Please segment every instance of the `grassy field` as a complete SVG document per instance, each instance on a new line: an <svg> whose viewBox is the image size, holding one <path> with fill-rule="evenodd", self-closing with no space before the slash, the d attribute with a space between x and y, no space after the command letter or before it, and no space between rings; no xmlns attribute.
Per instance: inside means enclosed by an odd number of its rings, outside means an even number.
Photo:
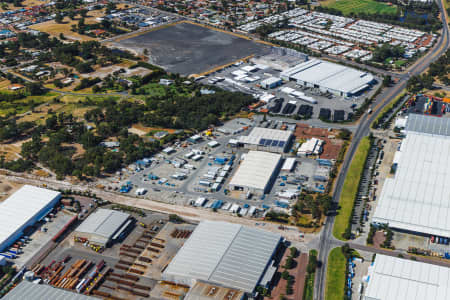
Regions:
<svg viewBox="0 0 450 300"><path fill-rule="evenodd" d="M326 283L325 300L341 300L344 298L345 288L346 261L345 256L344 256L340 247L333 249L330 253L328 259L328 263L326 279Z"/></svg>
<svg viewBox="0 0 450 300"><path fill-rule="evenodd" d="M144 91L145 89L145 95L148 96L167 96L170 92L174 95L185 96L189 96L190 94L188 87L182 88L184 87L175 87L175 85L168 86L164 86L158 83L149 83L147 84L142 86L137 90Z"/></svg>
<svg viewBox="0 0 450 300"><path fill-rule="evenodd" d="M57 93L50 92L40 96L30 96L20 99L9 102L2 102L0 109L0 116L5 116L10 113L22 114L32 109L33 105L37 105L48 102L58 95Z"/></svg>
<svg viewBox="0 0 450 300"><path fill-rule="evenodd" d="M79 41L83 41L96 40L95 38L90 37L86 35L82 35L76 32L71 31L71 25L73 24L77 25L79 21L77 16L76 20L72 20L68 17L65 17L63 23L59 24L53 20L37 24L30 26L30 28L36 30L47 33L52 36L58 37L61 33L67 38L73 40ZM85 24L90 24L99 23L95 19L88 14L88 16L85 21Z"/></svg>
<svg viewBox="0 0 450 300"><path fill-rule="evenodd" d="M341 206L339 213L336 217L333 229L333 235L340 240L345 240L342 236L347 228L353 207L357 192L361 175L370 147L370 141L368 137L364 137L361 141L360 144L352 161L346 177L344 183L339 204Z"/></svg>
<svg viewBox="0 0 450 300"><path fill-rule="evenodd" d="M20 112L25 112L31 110L31 105L27 103L27 99L35 99L38 104L48 103L49 104L37 106L32 114L25 114L18 119L18 122L31 121L38 122L39 124L43 123L48 116L48 111L50 110L57 113L63 112L67 114L71 114L77 118L82 118L86 111L94 108L99 105L104 101L109 98L119 101L121 97L111 96L101 96L93 94L92 96L87 97L75 95L65 95L61 97L60 94L52 92L42 96L31 96L14 102L21 101L18 103L23 103L24 107L20 107ZM78 103L80 100L83 101L87 98L89 98L92 103L92 105ZM59 103L53 103L52 99L59 96ZM3 115L7 112L5 112L0 108L0 115ZM15 111L18 111L17 107Z"/></svg>
<svg viewBox="0 0 450 300"><path fill-rule="evenodd" d="M351 13L361 13L361 12L369 14L373 14L377 13L382 14L395 14L397 10L395 5L390 6L386 3L378 2L374 0L328 0L320 3L321 5L340 10L344 15L348 15Z"/></svg>
<svg viewBox="0 0 450 300"><path fill-rule="evenodd" d="M11 82L9 80L3 79L5 80L0 80L0 90L4 90L7 91L9 86L11 85Z"/></svg>

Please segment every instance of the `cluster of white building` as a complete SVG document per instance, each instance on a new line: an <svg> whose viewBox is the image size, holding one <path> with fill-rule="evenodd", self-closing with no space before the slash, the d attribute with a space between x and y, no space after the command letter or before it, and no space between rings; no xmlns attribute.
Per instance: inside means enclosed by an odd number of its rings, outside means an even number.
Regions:
<svg viewBox="0 0 450 300"><path fill-rule="evenodd" d="M295 9L289 14L285 13L272 16L267 18L242 25L238 28L244 31L251 32L263 24L269 24L273 25L282 20L289 19L289 26L297 28L294 30L284 30L271 33L269 37L275 39L305 46L313 50L320 51L335 55L342 55L349 58L358 58L364 61L372 58L370 51L366 50L358 51L360 46L365 47L387 43L394 45L402 45L408 52L407 57L411 56L411 51L424 51L434 43L435 35L425 47L421 46L420 39L427 38L426 33L418 30L410 29L372 21L360 20L302 9Z"/></svg>
<svg viewBox="0 0 450 300"><path fill-rule="evenodd" d="M286 18L290 19L307 13L308 11L304 9L300 8L295 9L284 12L280 14L276 14L262 19L249 22L238 27L238 29L239 29L246 32L253 32L259 27L264 24L268 24L273 25L279 22L284 20Z"/></svg>
<svg viewBox="0 0 450 300"><path fill-rule="evenodd" d="M322 153L324 142L325 141L316 138L312 138L301 144L297 152L297 156L301 156L318 155Z"/></svg>
<svg viewBox="0 0 450 300"><path fill-rule="evenodd" d="M223 166L210 166L205 174L203 174L200 181L199 180L199 185L212 188L212 190L217 190L221 184L225 183L225 179L231 171L232 166L227 164Z"/></svg>

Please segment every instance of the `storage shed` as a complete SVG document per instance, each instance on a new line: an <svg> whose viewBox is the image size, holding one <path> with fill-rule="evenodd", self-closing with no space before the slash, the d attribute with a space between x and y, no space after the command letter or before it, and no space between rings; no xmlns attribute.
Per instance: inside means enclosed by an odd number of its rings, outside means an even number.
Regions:
<svg viewBox="0 0 450 300"><path fill-rule="evenodd" d="M282 79L277 77L270 77L266 79L261 81L261 87L265 89L272 89L276 87L281 85L282 83Z"/></svg>
<svg viewBox="0 0 450 300"><path fill-rule="evenodd" d="M114 240L118 239L122 233L124 233L133 221L129 214L118 211L100 208L93 213L76 229L75 234L76 237L86 238L88 240L92 243L101 246L106 247Z"/></svg>

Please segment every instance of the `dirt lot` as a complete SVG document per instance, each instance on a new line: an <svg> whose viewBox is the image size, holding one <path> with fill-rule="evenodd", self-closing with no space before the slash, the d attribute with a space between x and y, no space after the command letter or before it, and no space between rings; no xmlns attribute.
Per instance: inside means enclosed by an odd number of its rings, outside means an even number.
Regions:
<svg viewBox="0 0 450 300"><path fill-rule="evenodd" d="M5 80L1 80L0 83L0 90L7 90L11 83L9 80L3 79Z"/></svg>
<svg viewBox="0 0 450 300"><path fill-rule="evenodd" d="M145 135L153 131L165 131L169 133L173 133L177 130L173 129L159 128L150 127L146 127L141 124L135 124L128 130L131 134L132 133L136 134L140 136Z"/></svg>
<svg viewBox="0 0 450 300"><path fill-rule="evenodd" d="M62 108L65 105L60 103L58 104L44 104L39 106L35 108L33 113L24 115L17 121L20 122L30 121L34 122L40 119L44 119L47 117L50 110L54 112L56 112Z"/></svg>
<svg viewBox="0 0 450 300"><path fill-rule="evenodd" d="M149 52L150 62L167 69L171 72L179 73L184 75L197 74L253 54L260 55L270 52L269 47L233 35L199 26L188 23L178 23L178 24L149 32L114 43L120 47L133 49L140 53L147 48Z"/></svg>
<svg viewBox="0 0 450 300"><path fill-rule="evenodd" d="M381 248L381 246L384 242L387 239L382 231L377 231L374 236L373 241L373 245L378 248Z"/></svg>
<svg viewBox="0 0 450 300"><path fill-rule="evenodd" d="M26 142L26 140L25 140L14 143L8 144L0 144L0 156L4 156L5 160L8 161L16 160L16 159L20 158L21 147L22 143Z"/></svg>
<svg viewBox="0 0 450 300"><path fill-rule="evenodd" d="M289 249L285 253L279 267L278 272L280 272L275 275L276 279L274 280L278 280L276 285L272 290L270 298L266 297L265 300L272 299L280 299L280 295L285 295L285 299L291 300L302 299L303 297L303 293L306 276L306 270L308 262L308 253L302 253L294 259L295 261L295 267L288 271L290 275L294 277L293 292L291 295L286 295L286 289L287 281L281 278L280 277L280 273L284 271L284 270L281 266L285 265L286 260L290 253Z"/></svg>
<svg viewBox="0 0 450 300"><path fill-rule="evenodd" d="M94 66L92 67L96 70L94 72L85 74L81 74L81 77L86 78L98 77L102 79L103 79L109 75L113 74L114 72L118 71L123 67L119 65L112 65L110 66L102 67Z"/></svg>
<svg viewBox="0 0 450 300"><path fill-rule="evenodd" d="M296 130L294 134L297 139L309 139L313 137L318 138L325 141L325 144L323 148L323 152L320 156L320 158L325 159L337 159L338 156L343 144L342 140L330 137L335 136L335 137L339 134L339 130L334 129L330 131L328 129L318 128L313 128L306 124L301 123L297 123Z"/></svg>
<svg viewBox="0 0 450 300"><path fill-rule="evenodd" d="M9 197L10 195L19 189L22 185L14 182L11 182L7 180L0 180L0 201L2 201Z"/></svg>
<svg viewBox="0 0 450 300"><path fill-rule="evenodd" d="M86 35L82 35L76 32L71 31L71 25L73 24L77 25L79 20L78 21L78 16L74 21L67 17L65 17L63 23L59 24L53 20L37 24L30 26L31 29L37 30L48 33L52 36L59 36L61 32L66 38L79 41L97 40L94 38L90 37ZM85 20L85 24L91 24L98 23L94 17L90 17L88 12L88 16Z"/></svg>

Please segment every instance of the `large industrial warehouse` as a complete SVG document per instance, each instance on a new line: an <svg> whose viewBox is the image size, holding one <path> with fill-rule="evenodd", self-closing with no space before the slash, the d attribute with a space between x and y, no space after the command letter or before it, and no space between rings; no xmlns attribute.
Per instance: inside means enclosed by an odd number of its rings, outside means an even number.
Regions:
<svg viewBox="0 0 450 300"><path fill-rule="evenodd" d="M368 88L374 82L374 78L372 74L326 61L315 59L311 59L284 71L281 74L281 78L287 81L291 80L308 87L318 88L323 92L329 92L341 96L349 97L358 93Z"/></svg>
<svg viewBox="0 0 450 300"><path fill-rule="evenodd" d="M375 261L369 268L367 276L368 284L365 290L363 300L421 300L425 299L442 300L450 299L450 268L415 261L377 254Z"/></svg>
<svg viewBox="0 0 450 300"><path fill-rule="evenodd" d="M98 300L102 298L100 298L93 296L89 296L62 289L52 287L52 286L44 284L37 284L24 280L23 280L10 292L2 299L7 300L12 300L23 299L30 300L53 299L76 300Z"/></svg>
<svg viewBox="0 0 450 300"><path fill-rule="evenodd" d="M272 265L272 259L282 238L277 234L232 223L209 221L203 221L196 228L190 237L176 255L163 273L163 280L193 286L198 280L240 290L249 293L253 293L257 285L265 285L272 279L275 269Z"/></svg>
<svg viewBox="0 0 450 300"><path fill-rule="evenodd" d="M85 238L94 244L105 247L109 245L110 242L119 238L119 237L133 221L129 214L118 211L106 209L98 209L88 217L75 231L75 236L81 238Z"/></svg>
<svg viewBox="0 0 450 300"><path fill-rule="evenodd" d="M446 119L429 116L410 114L406 126L406 138L402 140L400 150L394 155L394 163L395 173L394 178L387 178L382 189L379 202L374 213L373 222L378 223L386 223L390 227L414 233L434 235L445 237L450 237L450 191L448 187L450 180L450 160L448 154L450 147L450 134L447 130L450 126L450 119Z"/></svg>
<svg viewBox="0 0 450 300"><path fill-rule="evenodd" d="M260 151L249 151L245 156L238 169L229 183L231 189L260 194L267 193L281 166L281 155L278 154Z"/></svg>
<svg viewBox="0 0 450 300"><path fill-rule="evenodd" d="M293 136L292 132L288 130L282 130L263 128L259 127L255 127L248 136L240 136L239 141L247 149L265 151L277 153L282 153L286 151Z"/></svg>
<svg viewBox="0 0 450 300"><path fill-rule="evenodd" d="M3 251L23 235L24 230L28 227L33 225L42 219L51 211L61 198L61 193L55 191L28 185L25 185L0 204L0 228L2 228L0 232L0 252Z"/></svg>

